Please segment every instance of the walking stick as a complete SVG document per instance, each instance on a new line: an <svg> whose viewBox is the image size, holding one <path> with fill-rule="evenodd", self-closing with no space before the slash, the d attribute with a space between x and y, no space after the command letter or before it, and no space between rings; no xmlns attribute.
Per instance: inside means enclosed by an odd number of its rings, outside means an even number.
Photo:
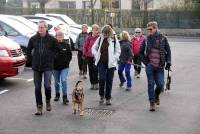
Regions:
<svg viewBox="0 0 200 134"><path fill-rule="evenodd" d="M167 77L166 89L164 90L170 90L171 88L171 72L170 74L171 70L170 68L166 71L168 72Z"/></svg>

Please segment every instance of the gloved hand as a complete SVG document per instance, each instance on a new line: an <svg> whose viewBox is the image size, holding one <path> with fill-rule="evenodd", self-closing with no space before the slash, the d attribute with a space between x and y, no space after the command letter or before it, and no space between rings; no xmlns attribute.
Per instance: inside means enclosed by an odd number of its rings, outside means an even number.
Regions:
<svg viewBox="0 0 200 134"><path fill-rule="evenodd" d="M165 70L169 70L171 66L171 63L167 63L165 67Z"/></svg>

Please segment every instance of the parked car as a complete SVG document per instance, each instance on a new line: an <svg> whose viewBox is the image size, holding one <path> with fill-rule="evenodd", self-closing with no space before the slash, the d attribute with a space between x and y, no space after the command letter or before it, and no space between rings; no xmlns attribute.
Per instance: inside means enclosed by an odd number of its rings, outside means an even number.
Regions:
<svg viewBox="0 0 200 134"><path fill-rule="evenodd" d="M28 42L30 38L31 37L37 32L32 29L26 26L19 22L5 16L1 15L0 16L0 28L4 33L5 31L5 36L9 38L18 43L21 47L24 53L26 53L26 49L28 45Z"/></svg>
<svg viewBox="0 0 200 134"><path fill-rule="evenodd" d="M17 43L2 35L2 31L0 37L0 79L2 79L8 77L14 76L20 73L24 70L25 62L26 64L25 56L23 54L22 50L18 44Z"/></svg>
<svg viewBox="0 0 200 134"><path fill-rule="evenodd" d="M22 16L8 15L3 15L6 16L8 18L12 19L18 22L23 24L24 25L28 27L36 32L38 31L38 26L34 23L31 21L27 19Z"/></svg>
<svg viewBox="0 0 200 134"><path fill-rule="evenodd" d="M70 43L72 49L74 49L74 42L72 38L74 38L74 37L71 33L71 37L70 34L68 25L61 21L57 19L52 17L48 17L44 16L44 17L29 15L25 15L24 17L37 24L39 21L44 20L48 25L48 31L51 35L55 36L57 30L60 29L63 31L64 35L64 39L69 42L69 45Z"/></svg>
<svg viewBox="0 0 200 134"><path fill-rule="evenodd" d="M63 22L69 26L69 34L75 44L76 40L76 39L79 34L79 32L80 34L82 30L81 29L82 25L76 23L70 18L66 15L62 14L35 14L35 16L40 17L49 17L53 18L52 17L57 19ZM90 26L88 29L88 32L90 32L92 28Z"/></svg>

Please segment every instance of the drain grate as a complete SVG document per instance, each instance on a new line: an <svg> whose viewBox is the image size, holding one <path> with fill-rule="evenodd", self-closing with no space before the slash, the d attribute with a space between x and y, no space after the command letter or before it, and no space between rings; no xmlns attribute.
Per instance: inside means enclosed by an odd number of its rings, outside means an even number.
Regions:
<svg viewBox="0 0 200 134"><path fill-rule="evenodd" d="M116 110L108 109L103 109L89 108L85 108L84 111L85 116L86 116L90 118L99 119L103 119L111 116L115 111Z"/></svg>

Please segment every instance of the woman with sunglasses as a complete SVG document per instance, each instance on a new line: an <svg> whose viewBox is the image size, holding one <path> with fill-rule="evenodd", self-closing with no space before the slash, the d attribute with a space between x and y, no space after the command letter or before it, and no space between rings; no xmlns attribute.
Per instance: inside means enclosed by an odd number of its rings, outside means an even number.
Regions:
<svg viewBox="0 0 200 134"><path fill-rule="evenodd" d="M140 78L141 66L141 61L139 59L139 55L138 57L140 46L144 39L144 34L143 36L141 28L136 28L135 31L134 38L133 36L132 43L132 49L134 56L134 61L133 59L135 66L134 64L135 74L136 78Z"/></svg>

